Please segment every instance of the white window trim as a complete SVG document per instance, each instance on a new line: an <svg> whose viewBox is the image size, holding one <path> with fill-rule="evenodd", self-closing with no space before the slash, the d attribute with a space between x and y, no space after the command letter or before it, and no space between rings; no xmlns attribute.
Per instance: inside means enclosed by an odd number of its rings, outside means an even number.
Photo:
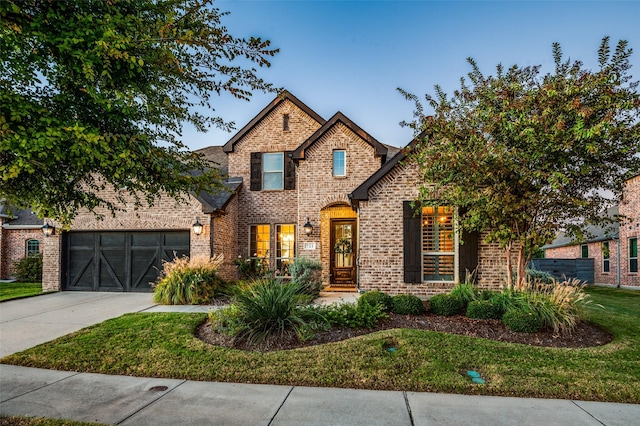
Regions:
<svg viewBox="0 0 640 426"><path fill-rule="evenodd" d="M429 252L421 251L421 268L422 282L426 284L449 283L455 284L459 282L459 229L457 209L454 208L453 215L454 248L454 252ZM454 267L453 280L424 280L424 257L429 254L446 255L454 254ZM421 209L421 238L422 239L422 228L423 218ZM421 242L421 249L422 247L422 241Z"/></svg>

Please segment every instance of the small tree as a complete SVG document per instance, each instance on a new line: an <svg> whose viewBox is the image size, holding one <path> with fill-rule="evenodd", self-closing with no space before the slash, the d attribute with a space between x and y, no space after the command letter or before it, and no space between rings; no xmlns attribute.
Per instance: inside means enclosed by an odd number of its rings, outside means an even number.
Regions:
<svg viewBox="0 0 640 426"><path fill-rule="evenodd" d="M605 224L612 221L602 213L613 201L603 195L610 191L619 200L626 178L640 171L640 98L637 91L637 82L631 82L629 58L632 52L625 41L619 41L614 53L610 54L609 37L604 37L599 49L599 70L585 70L581 62L563 61L559 44L553 44L554 72L541 75L539 66L522 68L515 65L507 70L498 64L496 76L484 76L472 58L467 59L472 69L467 80L461 78L461 88L450 98L436 85L435 96L427 95L426 100L435 113L428 118L418 97L398 89L415 104L414 121L406 124L423 134L410 157L418 163L423 183L420 192L420 202L428 204L442 204L458 207L460 228L472 231L486 231L487 242L496 242L505 250L508 287L513 285L511 254L517 254L517 286L522 287L526 278L525 268L535 248L548 243L561 230L580 239L585 224Z"/></svg>
<svg viewBox="0 0 640 426"><path fill-rule="evenodd" d="M220 22L225 14L212 6L213 0L81 0L47 1L8 0L0 2L0 195L7 204L32 209L43 215L69 224L79 208L107 207L115 212L116 203L100 194L105 187L114 187L122 203L130 194L139 206L142 199L151 205L163 193L178 199L190 192L210 191L220 186L220 175L202 157L187 151L180 139L185 123L203 132L212 125L227 129L233 125L213 115L212 99L223 92L247 101L254 90L269 91L273 88L257 76L256 67L270 66L268 59L278 51L269 47L270 42L259 38L236 38Z"/></svg>

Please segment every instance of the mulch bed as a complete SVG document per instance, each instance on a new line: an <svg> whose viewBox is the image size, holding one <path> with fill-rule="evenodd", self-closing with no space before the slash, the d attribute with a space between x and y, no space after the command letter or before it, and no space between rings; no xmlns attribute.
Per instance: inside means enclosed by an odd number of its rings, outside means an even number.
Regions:
<svg viewBox="0 0 640 426"><path fill-rule="evenodd" d="M199 326L196 332L196 336L209 344L243 350L264 352L269 351L284 350L316 345L339 341L382 330L401 328L427 330L489 339L491 340L535 346L565 348L583 348L603 345L613 341L613 336L609 333L590 323L582 322L575 328L571 336L555 335L552 330L546 330L535 333L520 333L509 330L500 320L484 320L470 319L462 315L447 317L438 316L431 314L416 316L407 316L390 313L387 319L380 322L376 328L367 329L332 328L325 332L317 333L313 339L301 343L294 334L275 339L258 346L243 341L239 341L230 336L214 332L207 321Z"/></svg>

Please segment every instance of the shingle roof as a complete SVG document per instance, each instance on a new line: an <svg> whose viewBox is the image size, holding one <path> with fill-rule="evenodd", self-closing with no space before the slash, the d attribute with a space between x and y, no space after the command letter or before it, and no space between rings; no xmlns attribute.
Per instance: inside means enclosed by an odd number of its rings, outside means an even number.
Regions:
<svg viewBox="0 0 640 426"><path fill-rule="evenodd" d="M541 247L541 249L549 249L580 244L611 240L619 235L619 223L615 222L607 226L587 226L585 229L585 233L589 237L583 241L576 241L575 239L565 235L564 233L560 233L552 243ZM620 213L617 205L607 210L607 217L612 218L612 219Z"/></svg>
<svg viewBox="0 0 640 426"><path fill-rule="evenodd" d="M203 154L208 161L212 162L214 167L220 170L221 175L225 176L228 175L228 155L224 151L224 146L210 146L194 151L197 153Z"/></svg>
<svg viewBox="0 0 640 426"><path fill-rule="evenodd" d="M239 189L243 182L242 178L230 178L223 181L225 188L217 192L201 192L196 198L202 203L203 209L203 213L209 214L218 212L224 209L233 196Z"/></svg>
<svg viewBox="0 0 640 426"><path fill-rule="evenodd" d="M0 205L0 216L10 219L4 223L12 227L20 227L24 226L29 227L35 227L44 225L44 221L37 216L31 209L19 209L4 205Z"/></svg>

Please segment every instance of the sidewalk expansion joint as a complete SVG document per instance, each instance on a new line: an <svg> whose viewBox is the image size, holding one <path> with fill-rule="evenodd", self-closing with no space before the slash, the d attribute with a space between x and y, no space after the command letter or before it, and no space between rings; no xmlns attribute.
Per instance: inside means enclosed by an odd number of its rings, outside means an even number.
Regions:
<svg viewBox="0 0 640 426"><path fill-rule="evenodd" d="M592 414L577 403L576 401L572 400L570 401L581 410L591 417L599 423L604 426L606 426L606 424L601 421Z"/></svg>
<svg viewBox="0 0 640 426"><path fill-rule="evenodd" d="M402 393L404 398L410 421L411 426L415 426L415 424L408 398L406 391L403 391Z"/></svg>
<svg viewBox="0 0 640 426"><path fill-rule="evenodd" d="M170 390L165 392L160 392L157 398L154 399L129 415L113 424L118 425L126 421L142 411L164 397L169 394L182 385L188 381L184 380Z"/></svg>
<svg viewBox="0 0 640 426"><path fill-rule="evenodd" d="M43 384L43 385L29 390L19 395L9 398L5 400L1 400L0 403L4 403L23 396L33 392L63 381L76 376L77 375L82 374L84 373L78 372L70 372L74 374L72 374L63 378L56 380L52 382ZM26 368L32 368L30 367L23 367Z"/></svg>
<svg viewBox="0 0 640 426"><path fill-rule="evenodd" d="M273 422L277 416L279 412L285 403L295 387L296 386L291 386L290 390L289 391L270 420L268 424L268 426L271 426Z"/></svg>

